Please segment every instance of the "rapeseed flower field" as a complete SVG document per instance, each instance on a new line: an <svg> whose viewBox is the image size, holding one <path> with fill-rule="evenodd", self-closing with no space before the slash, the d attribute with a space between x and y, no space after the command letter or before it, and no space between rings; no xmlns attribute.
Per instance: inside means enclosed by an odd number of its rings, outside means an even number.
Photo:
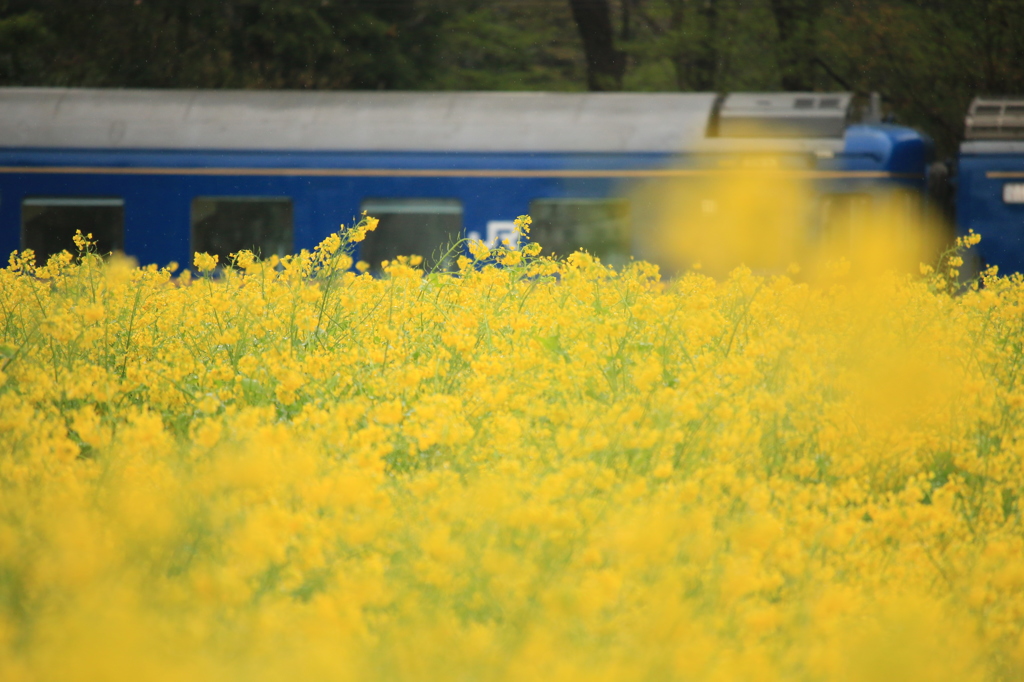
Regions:
<svg viewBox="0 0 1024 682"><path fill-rule="evenodd" d="M958 255L919 276L878 273L859 278L840 261L812 282L740 268L718 279L694 270L664 281L653 266L638 261L615 272L582 252L560 259L474 244L453 273L423 273L415 256L386 264L382 278L353 271L348 247L375 225L368 218L308 253L262 261L243 251L229 268L200 253L188 273L96 256L81 236L79 258L63 254L36 270L31 254L14 255L0 283L0 680L757 680L761 681L1008 680L1024 678L1024 543L1020 504L1024 442L1024 279L987 274L982 285L957 289Z"/></svg>

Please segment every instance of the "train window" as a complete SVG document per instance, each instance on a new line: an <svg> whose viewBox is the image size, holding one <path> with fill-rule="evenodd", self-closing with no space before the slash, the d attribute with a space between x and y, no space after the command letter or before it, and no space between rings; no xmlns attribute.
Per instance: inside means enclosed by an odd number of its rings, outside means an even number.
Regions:
<svg viewBox="0 0 1024 682"><path fill-rule="evenodd" d="M361 210L378 219L380 223L375 231L368 233L360 248L360 258L377 270L383 260L392 260L401 255L418 255L424 258L423 268L448 268L450 264L444 257L449 248L462 238L462 203L456 199L377 198L364 200Z"/></svg>
<svg viewBox="0 0 1024 682"><path fill-rule="evenodd" d="M99 253L104 254L123 249L124 213L124 200L120 198L82 197L31 197L23 200L21 244L22 250L31 249L35 252L37 264L44 264L49 257L64 250L75 253L76 249L73 238L77 230L93 235Z"/></svg>
<svg viewBox="0 0 1024 682"><path fill-rule="evenodd" d="M1024 183L1008 183L1003 185L1003 199L1006 204L1024 204Z"/></svg>
<svg viewBox="0 0 1024 682"><path fill-rule="evenodd" d="M628 262L631 254L630 213L630 202L622 199L576 199L537 199L530 203L530 214L533 219L530 238L544 247L544 252L564 256L581 249L600 258L603 263L620 267Z"/></svg>
<svg viewBox="0 0 1024 682"><path fill-rule="evenodd" d="M846 250L851 246L854 239L855 230L860 226L868 223L872 206L871 195L858 193L851 194L832 194L823 196L821 204L821 226L823 239L835 248Z"/></svg>
<svg viewBox="0 0 1024 682"><path fill-rule="evenodd" d="M229 255L244 250L250 250L263 259L275 255L282 256L293 252L293 202L287 197L197 197L192 200L191 213L191 243L193 252L202 252L217 255L221 263L228 262Z"/></svg>

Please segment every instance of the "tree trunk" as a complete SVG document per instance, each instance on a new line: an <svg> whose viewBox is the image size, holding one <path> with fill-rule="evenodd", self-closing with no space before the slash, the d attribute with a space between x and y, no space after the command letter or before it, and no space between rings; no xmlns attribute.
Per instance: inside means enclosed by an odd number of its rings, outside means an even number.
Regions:
<svg viewBox="0 0 1024 682"><path fill-rule="evenodd" d="M682 91L712 91L716 88L718 60L717 35L718 8L716 0L699 0L695 3L688 0L673 0L669 5L669 30L674 42L671 57L676 76L677 88ZM683 29L688 17L688 12L696 16L689 19L689 25L697 29L686 36Z"/></svg>
<svg viewBox="0 0 1024 682"><path fill-rule="evenodd" d="M710 91L715 89L718 61L717 40L717 29L718 17L716 0L706 0L698 8L698 12L701 18L702 33L698 43L697 55L694 64L695 77L694 81L695 89L699 91Z"/></svg>
<svg viewBox="0 0 1024 682"><path fill-rule="evenodd" d="M808 91L814 89L814 72L817 23L823 9L822 0L771 0L770 4L777 26L779 37L779 64L783 89L789 91Z"/></svg>
<svg viewBox="0 0 1024 682"><path fill-rule="evenodd" d="M607 0L570 0L571 9L583 43L587 66L588 88L592 91L608 91L621 90L626 63L624 53L615 48L610 8Z"/></svg>

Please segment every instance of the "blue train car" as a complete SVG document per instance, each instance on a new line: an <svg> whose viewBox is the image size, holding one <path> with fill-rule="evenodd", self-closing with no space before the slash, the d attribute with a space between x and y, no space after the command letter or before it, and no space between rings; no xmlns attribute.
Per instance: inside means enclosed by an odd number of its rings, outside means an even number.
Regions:
<svg viewBox="0 0 1024 682"><path fill-rule="evenodd" d="M1000 273L1024 272L1024 98L976 98L972 103L966 120L965 139L961 145L957 171L956 208L958 233L966 235L970 229L981 235L983 239L977 247L978 267L997 265Z"/></svg>
<svg viewBox="0 0 1024 682"><path fill-rule="evenodd" d="M541 242L562 254L583 246L612 264L637 253L657 261L659 256L637 245L630 223L630 187L658 177L689 178L770 158L780 171L813 179L822 221L841 221L898 187L922 196L931 142L911 129L879 124L853 124L853 97L847 93L717 94L701 93L450 93L171 91L4 88L0 90L0 252L32 248L40 260L70 245L75 228L94 233L101 250L122 250L144 263L190 262L193 251L227 254L248 247L266 256L310 247L364 211L381 218L380 228L363 244L361 258L373 263L405 252L437 257L441 244L467 236L492 240L506 236L516 215L530 213Z"/></svg>

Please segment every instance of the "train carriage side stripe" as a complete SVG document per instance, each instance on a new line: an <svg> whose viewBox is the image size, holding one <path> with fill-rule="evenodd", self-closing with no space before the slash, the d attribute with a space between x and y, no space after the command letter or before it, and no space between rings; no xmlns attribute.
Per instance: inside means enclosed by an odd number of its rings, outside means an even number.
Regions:
<svg viewBox="0 0 1024 682"><path fill-rule="evenodd" d="M779 170L775 169L614 169L544 170L471 169L394 169L372 168L206 168L166 167L0 166L0 174L84 174L107 175L151 175L301 177L442 177L465 178L668 178L716 175L730 175L740 171L768 176L780 176L790 178L823 179L859 178L864 179L922 179L922 174L878 171Z"/></svg>

